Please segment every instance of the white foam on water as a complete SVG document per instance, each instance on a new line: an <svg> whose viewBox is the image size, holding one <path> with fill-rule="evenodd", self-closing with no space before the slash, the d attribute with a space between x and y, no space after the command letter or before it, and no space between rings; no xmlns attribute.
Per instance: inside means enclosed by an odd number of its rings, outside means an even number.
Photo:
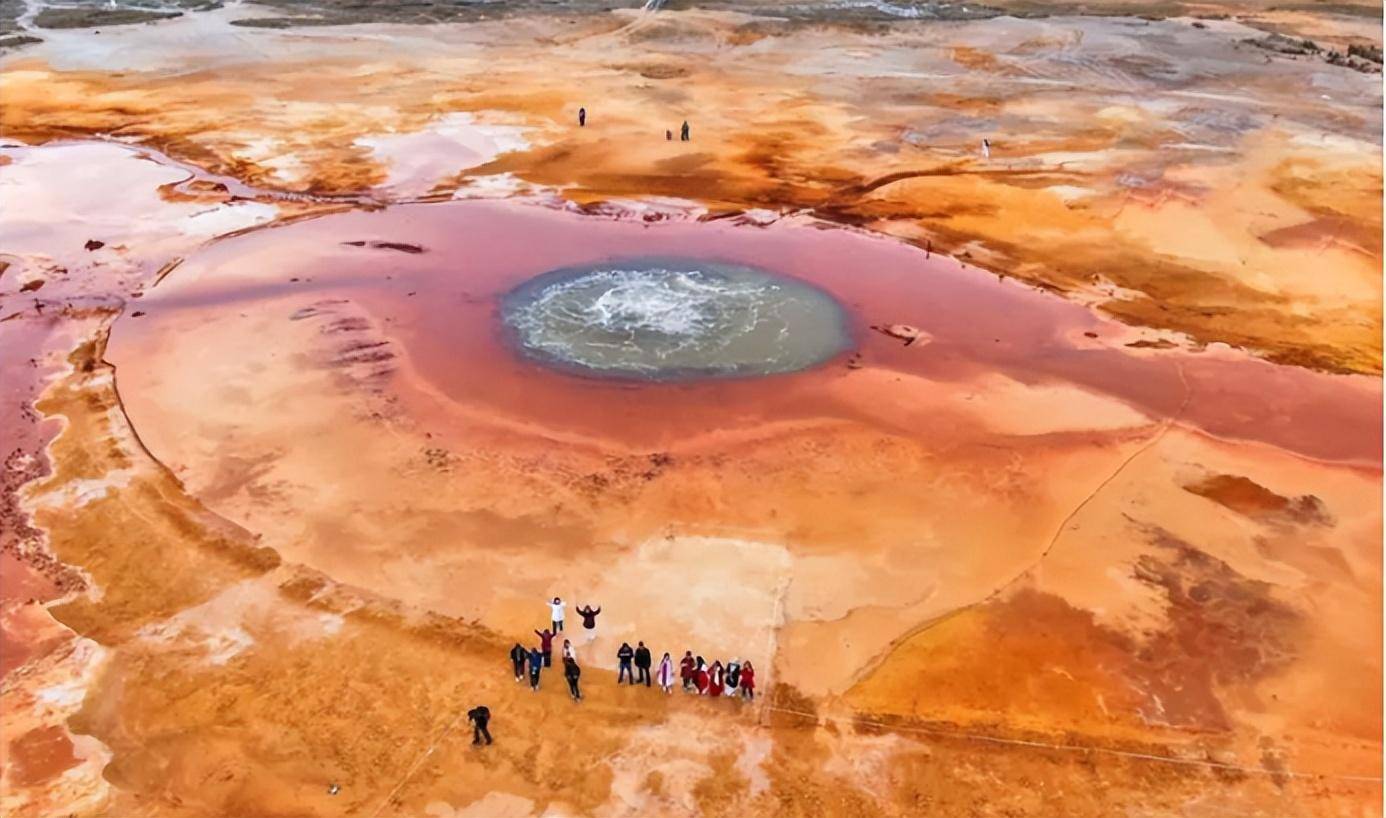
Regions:
<svg viewBox="0 0 1386 818"><path fill-rule="evenodd" d="M517 332L522 346L547 358L593 370L630 374L710 373L753 374L796 370L828 358L845 344L836 307L824 293L753 269L712 263L663 264L652 261L646 264L600 266L526 284L510 295L504 320Z"/></svg>

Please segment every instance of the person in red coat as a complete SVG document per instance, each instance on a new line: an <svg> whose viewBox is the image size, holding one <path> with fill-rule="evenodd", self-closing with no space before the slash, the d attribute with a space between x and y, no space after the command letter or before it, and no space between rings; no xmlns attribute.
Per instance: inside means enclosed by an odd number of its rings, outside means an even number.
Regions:
<svg viewBox="0 0 1386 818"><path fill-rule="evenodd" d="M709 672L709 679L708 694L713 697L720 697L724 690L725 679L724 676L724 668L719 660L714 662Z"/></svg>
<svg viewBox="0 0 1386 818"><path fill-rule="evenodd" d="M685 655L680 662L680 677L684 691L687 692L693 689L696 663L691 651L686 651Z"/></svg>
<svg viewBox="0 0 1386 818"><path fill-rule="evenodd" d="M551 667L552 645L552 641L555 635L553 631L546 629L542 631L535 630L536 635L540 637L540 647L543 658L544 667Z"/></svg>
<svg viewBox="0 0 1386 818"><path fill-rule="evenodd" d="M708 689L710 680L708 671L705 663L700 656L697 660L697 668L694 675L695 684L699 695L706 694Z"/></svg>
<svg viewBox="0 0 1386 818"><path fill-rule="evenodd" d="M739 687L743 698L747 700L753 700L754 696L755 682L755 671L749 659L742 666L739 681Z"/></svg>

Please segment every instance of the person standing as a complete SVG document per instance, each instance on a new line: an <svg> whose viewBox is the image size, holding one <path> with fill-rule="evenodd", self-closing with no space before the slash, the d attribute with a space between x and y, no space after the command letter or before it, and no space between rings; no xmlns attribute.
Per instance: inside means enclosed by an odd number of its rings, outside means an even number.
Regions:
<svg viewBox="0 0 1386 818"><path fill-rule="evenodd" d="M565 660L569 660L570 659L576 661L575 649L570 640L566 639L563 641L562 655Z"/></svg>
<svg viewBox="0 0 1386 818"><path fill-rule="evenodd" d="M515 680L518 684L523 678L528 657L528 651L523 648L521 644L517 642L513 647L509 655L511 659L515 675Z"/></svg>
<svg viewBox="0 0 1386 818"><path fill-rule="evenodd" d="M708 694L712 697L720 697L724 690L725 678L723 664L719 660L714 662L709 671Z"/></svg>
<svg viewBox="0 0 1386 818"><path fill-rule="evenodd" d="M699 695L704 695L707 693L710 681L709 674L706 664L702 657L697 657L697 668L694 675L695 686Z"/></svg>
<svg viewBox="0 0 1386 818"><path fill-rule="evenodd" d="M688 122L684 121L681 126L680 139L682 141L691 141L690 132L690 127Z"/></svg>
<svg viewBox="0 0 1386 818"><path fill-rule="evenodd" d="M539 647L536 646L530 650L528 658L530 683L532 691L537 692L539 688L540 676L541 670L543 666L543 654Z"/></svg>
<svg viewBox="0 0 1386 818"><path fill-rule="evenodd" d="M578 114L578 118L580 127L585 127L585 123L587 116L586 112L585 107L580 107Z"/></svg>
<svg viewBox="0 0 1386 818"><path fill-rule="evenodd" d="M577 662L572 659L564 659L564 674L569 686L571 697L576 701L580 701L582 697L580 689L579 682L581 671Z"/></svg>
<svg viewBox="0 0 1386 818"><path fill-rule="evenodd" d="M564 627L565 609L566 605L557 595L549 605L551 609L551 630L556 634L564 631Z"/></svg>
<svg viewBox="0 0 1386 818"><path fill-rule="evenodd" d="M473 745L480 745L484 737L486 745L491 745L493 741L488 729L488 724L490 716L490 710L484 705L480 705L468 711L467 715L474 728L474 736Z"/></svg>
<svg viewBox="0 0 1386 818"><path fill-rule="evenodd" d="M696 663L691 651L686 651L685 655L680 661L680 677L684 691L688 692L693 688L696 668Z"/></svg>
<svg viewBox="0 0 1386 818"><path fill-rule="evenodd" d="M749 700L753 700L755 687L755 675L752 663L748 660L742 667L739 680L739 686L743 699Z"/></svg>
<svg viewBox="0 0 1386 818"><path fill-rule="evenodd" d="M577 613L583 618L583 627L587 632L586 640L590 643L596 639L594 631L596 626L596 617L601 611L600 607L594 609L589 605L584 608L580 607L576 609Z"/></svg>
<svg viewBox="0 0 1386 818"><path fill-rule="evenodd" d="M543 656L543 663L545 667L551 667L552 641L555 635L553 631L546 629L542 631L535 630L536 635L541 639L540 646Z"/></svg>
<svg viewBox="0 0 1386 818"><path fill-rule="evenodd" d="M741 670L741 666L737 658L733 657L728 664L726 668L726 695L730 697L735 697L737 693L737 689Z"/></svg>
<svg viewBox="0 0 1386 818"><path fill-rule="evenodd" d="M638 641L634 656L634 663L637 670L637 676L636 683L643 682L646 687L649 687L651 683L650 671L652 660L651 653L642 641Z"/></svg>
<svg viewBox="0 0 1386 818"><path fill-rule="evenodd" d="M667 129L666 130L666 141L672 141L672 131Z"/></svg>
<svg viewBox="0 0 1386 818"><path fill-rule="evenodd" d="M659 685L666 694L671 694L674 677L673 663L669 653L665 652L656 672L656 678Z"/></svg>
<svg viewBox="0 0 1386 818"><path fill-rule="evenodd" d="M632 671L632 663L634 652L627 642L623 642L618 651L617 656L619 665L618 680L618 685L623 680L627 680L629 684L634 684L634 675Z"/></svg>
<svg viewBox="0 0 1386 818"><path fill-rule="evenodd" d="M983 158L989 160L991 155L991 147L988 138L983 138L981 143Z"/></svg>

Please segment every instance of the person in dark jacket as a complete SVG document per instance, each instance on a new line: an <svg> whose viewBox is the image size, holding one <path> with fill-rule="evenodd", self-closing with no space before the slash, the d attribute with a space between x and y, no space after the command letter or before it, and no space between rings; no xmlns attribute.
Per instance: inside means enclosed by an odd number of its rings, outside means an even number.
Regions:
<svg viewBox="0 0 1386 818"><path fill-rule="evenodd" d="M493 741L488 729L490 710L485 705L480 705L467 712L468 719L472 722L474 729L474 736L473 745L480 745L484 737L486 745L491 745Z"/></svg>
<svg viewBox="0 0 1386 818"><path fill-rule="evenodd" d="M515 681L518 683L522 680L525 674L525 668L528 658L528 651L517 642L513 647L509 654L513 667L515 675Z"/></svg>
<svg viewBox="0 0 1386 818"><path fill-rule="evenodd" d="M690 132L690 127L688 121L683 121L681 128L680 137L681 141L691 141Z"/></svg>
<svg viewBox="0 0 1386 818"><path fill-rule="evenodd" d="M552 647L552 641L555 635L553 631L546 629L542 631L535 630L536 635L541 639L540 647L543 657L543 663L545 667L551 667Z"/></svg>
<svg viewBox="0 0 1386 818"><path fill-rule="evenodd" d="M680 677L684 691L687 692L693 689L696 666L696 662L690 651L686 651L685 655L680 662Z"/></svg>
<svg viewBox="0 0 1386 818"><path fill-rule="evenodd" d="M651 654L648 648L644 645L643 641L639 641L636 649L634 653L634 664L638 672L635 681L636 683L643 682L646 687L651 685L650 671L652 660Z"/></svg>
<svg viewBox="0 0 1386 818"><path fill-rule="evenodd" d="M577 616L582 617L582 629L588 633L588 642L591 642L598 637L596 633L597 625L597 614L602 613L602 609L598 606L595 610L589 603L589 606L583 607L579 607Z"/></svg>
<svg viewBox="0 0 1386 818"><path fill-rule="evenodd" d="M571 659L564 659L564 673L570 689L570 694L575 701L580 701L582 697L579 685L579 680L581 671L579 666L575 660Z"/></svg>
<svg viewBox="0 0 1386 818"><path fill-rule="evenodd" d="M540 675L543 664L543 654L539 647L536 646L529 651L528 662L529 660L529 673L531 689L536 692L539 690Z"/></svg>
<svg viewBox="0 0 1386 818"><path fill-rule="evenodd" d="M623 642L618 651L617 656L619 665L618 684L624 680L630 684L634 684L634 675L632 671L632 664L634 652L627 642Z"/></svg>
<svg viewBox="0 0 1386 818"><path fill-rule="evenodd" d="M585 127L585 122L587 117L587 113L584 107L580 107L578 114L578 118L580 127Z"/></svg>

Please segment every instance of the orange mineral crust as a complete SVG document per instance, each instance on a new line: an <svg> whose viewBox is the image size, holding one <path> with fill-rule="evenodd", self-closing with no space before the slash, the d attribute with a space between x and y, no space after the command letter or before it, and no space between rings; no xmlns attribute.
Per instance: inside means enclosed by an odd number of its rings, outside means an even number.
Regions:
<svg viewBox="0 0 1386 818"><path fill-rule="evenodd" d="M870 2L371 4L262 0L219 7L0 6L0 813L30 818L737 816L1380 816L1382 801L1381 9L1109 1L1092 6ZM643 642L653 653L754 667L755 697L617 684L619 648ZM539 645L554 596L567 601L566 626L534 686L507 654ZM467 713L487 706L494 744L474 747ZM564 678L564 640L581 670L579 699ZM589 631L578 606L601 608Z"/></svg>

